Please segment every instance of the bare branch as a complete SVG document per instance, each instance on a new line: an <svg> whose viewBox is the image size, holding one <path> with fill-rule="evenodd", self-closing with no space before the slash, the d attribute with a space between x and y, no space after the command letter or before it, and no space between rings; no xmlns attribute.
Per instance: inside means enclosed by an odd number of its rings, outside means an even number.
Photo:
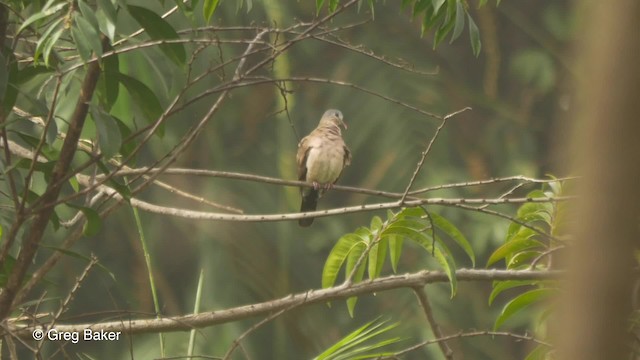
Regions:
<svg viewBox="0 0 640 360"><path fill-rule="evenodd" d="M432 283L449 282L446 273L439 271L421 271L416 273L383 277L346 286L343 284L332 288L312 290L261 303L246 305L228 309L181 316L170 317L158 319L154 318L125 321L112 321L97 323L73 324L60 324L56 325L56 330L73 332L88 329L95 331L118 331L129 334L134 334L179 331L183 331L231 322L272 313L295 306L303 306L367 294L376 293L402 288L412 288L419 287ZM458 269L455 274L458 281L532 280L556 279L564 273L560 271ZM32 332L36 327L9 321L8 325L10 330L21 337L30 337Z"/></svg>

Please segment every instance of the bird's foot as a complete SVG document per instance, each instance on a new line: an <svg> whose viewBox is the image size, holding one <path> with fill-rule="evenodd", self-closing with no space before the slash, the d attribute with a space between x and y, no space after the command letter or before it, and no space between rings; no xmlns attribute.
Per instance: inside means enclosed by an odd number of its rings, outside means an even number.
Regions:
<svg viewBox="0 0 640 360"><path fill-rule="evenodd" d="M325 190L329 190L333 188L334 186L334 184L332 183L326 183L328 184L324 184L324 186L323 186Z"/></svg>
<svg viewBox="0 0 640 360"><path fill-rule="evenodd" d="M321 186L318 182L314 181L313 180L312 185L314 190L319 190Z"/></svg>

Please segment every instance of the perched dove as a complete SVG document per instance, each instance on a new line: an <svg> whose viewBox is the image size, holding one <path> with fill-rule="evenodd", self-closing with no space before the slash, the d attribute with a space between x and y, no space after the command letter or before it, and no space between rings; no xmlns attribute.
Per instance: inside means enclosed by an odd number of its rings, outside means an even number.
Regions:
<svg viewBox="0 0 640 360"><path fill-rule="evenodd" d="M298 180L313 183L313 188L305 187L301 188L302 201L300 212L307 212L316 210L318 199L337 181L345 167L350 164L351 154L342 138L340 127L348 128L343 121L343 115L339 110L331 109L324 113L316 129L300 141L296 158L298 169ZM299 220L299 225L305 227L310 226L315 218L304 218Z"/></svg>

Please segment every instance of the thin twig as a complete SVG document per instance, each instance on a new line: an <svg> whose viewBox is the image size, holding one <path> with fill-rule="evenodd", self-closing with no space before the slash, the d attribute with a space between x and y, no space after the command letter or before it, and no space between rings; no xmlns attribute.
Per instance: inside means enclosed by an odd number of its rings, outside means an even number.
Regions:
<svg viewBox="0 0 640 360"><path fill-rule="evenodd" d="M425 315L430 326L433 334L437 338L444 338L444 336L439 325L435 320L435 318L427 296L426 290L422 287L414 287L413 289L416 296L417 297ZM453 350L449 346L446 341L442 341L437 343L446 359L453 359Z"/></svg>
<svg viewBox="0 0 640 360"><path fill-rule="evenodd" d="M426 148L422 153L421 157L411 178L401 198L400 203L404 203L411 188L416 178L422 167L427 155L430 153L432 147L440 132L444 127L448 119L458 114L467 110L471 110L470 106L462 109L447 115L443 117L441 123L436 130L434 134L430 140Z"/></svg>

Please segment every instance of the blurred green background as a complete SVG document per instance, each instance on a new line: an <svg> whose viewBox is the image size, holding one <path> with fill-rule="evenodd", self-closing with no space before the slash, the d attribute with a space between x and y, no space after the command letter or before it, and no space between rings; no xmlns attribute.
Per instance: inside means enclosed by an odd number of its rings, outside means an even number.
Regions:
<svg viewBox="0 0 640 360"><path fill-rule="evenodd" d="M328 26L363 23L337 33L340 40L369 49L393 62L402 62L433 75L421 75L386 65L376 59L312 38L296 44L260 74L278 77L316 77L352 83L441 116L468 106L474 108L451 119L436 142L413 188L514 175L541 177L554 171L551 155L553 134L571 104L571 40L576 19L570 2L555 0L511 0L478 8L473 0L469 10L480 30L483 47L479 58L473 56L467 29L452 45L446 40L434 50L432 32L421 37L421 20L395 2L376 2L374 21L367 6L339 14ZM288 111L295 133L285 113L279 90L270 84L235 89L202 134L173 166L219 170L295 179L295 155L298 139L313 129L326 108L341 109L350 128L343 135L353 154L352 164L344 172L339 184L391 191L403 191L439 121L351 87L307 82L286 83ZM163 316L191 313L200 269L204 269L203 312L270 300L321 286L320 279L323 263L336 240L343 234L368 225L373 215L385 216L383 211L318 218L311 228L299 228L297 222L249 223L189 220L141 212L143 227L148 240ZM405 288L360 298L352 320L343 301L297 308L257 330L241 343L251 359L301 359L311 358L359 326L378 317L401 323L391 334L405 338L396 349L433 337L413 292ZM102 271L92 271L61 322L105 320L105 311L131 311L133 317L154 315L147 272L131 209L123 207L105 221L99 234L79 242L73 251L96 254L102 264L115 274L115 281ZM167 175L161 179L188 192L256 214L296 212L299 207L298 189L245 181ZM457 296L450 300L448 284L427 285L435 316L447 335L470 329L490 329L503 301L487 305L490 283L460 283ZM274 25L284 27L315 18L314 1L244 2L240 10L235 2L222 1L211 23L217 26ZM185 75L155 47L120 56L120 71L134 75L154 90L165 107L185 83ZM481 268L492 251L503 242L508 221L490 216L441 207L432 209L453 221L472 243ZM155 137L135 162L145 167L168 152L216 99L208 96L168 119L164 138ZM532 344L500 338L477 337L450 342L460 359L524 359ZM102 358L153 358L159 356L158 335L143 335L115 343L81 343L72 349ZM221 357L234 339L260 319L253 319L197 330L196 353ZM56 268L44 286L48 296L64 296L85 264L73 259ZM162 205L216 211L151 186L139 198ZM409 244L401 259L399 273L436 268L429 254ZM331 191L320 201L320 209L381 201L371 196ZM431 196L468 197L494 197L508 189L508 184L433 192ZM166 333L168 356L185 354L189 333ZM215 46L205 49L193 65L195 74L216 63L221 56ZM131 101L122 93L112 112L123 119L135 116ZM442 359L441 351L434 344L407 355L404 359ZM167 19L177 29L203 24L199 15L190 20L178 14ZM523 316L507 324L507 330L531 332L532 316ZM242 54L246 45L222 45L224 59ZM119 31L125 33L137 29L131 18L122 17ZM250 32L218 32L220 38L250 38ZM220 83L213 75L192 94ZM160 3L141 3L160 12ZM459 256L459 267L472 266ZM233 73L234 65L225 68L227 77ZM512 212L515 207L501 206L500 210ZM236 350L234 358L243 359L242 351ZM392 273L388 262L382 274ZM53 233L46 243L57 243Z"/></svg>

